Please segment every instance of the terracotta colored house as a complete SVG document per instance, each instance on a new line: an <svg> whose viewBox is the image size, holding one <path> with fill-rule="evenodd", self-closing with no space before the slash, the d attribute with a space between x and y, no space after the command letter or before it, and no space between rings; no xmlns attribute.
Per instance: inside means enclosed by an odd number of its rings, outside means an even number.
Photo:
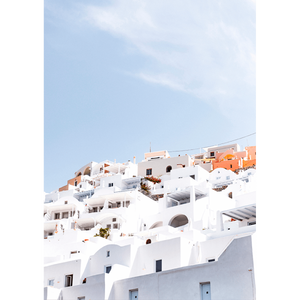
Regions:
<svg viewBox="0 0 300 300"><path fill-rule="evenodd" d="M214 161L212 161L213 166L213 170L217 168L222 168L234 171L237 169L246 167L256 165L256 146L252 146L250 147L245 147L244 151L235 152L233 149L229 149L224 152L216 152Z"/></svg>

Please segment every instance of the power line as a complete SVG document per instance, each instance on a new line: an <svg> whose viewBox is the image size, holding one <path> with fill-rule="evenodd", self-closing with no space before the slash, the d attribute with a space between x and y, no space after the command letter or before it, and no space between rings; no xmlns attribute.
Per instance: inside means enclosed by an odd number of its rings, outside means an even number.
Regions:
<svg viewBox="0 0 300 300"><path fill-rule="evenodd" d="M197 150L202 148L206 148L211 147L216 145L211 145L209 146L205 146L192 149L178 150L172 150L167 152L177 152L190 151ZM217 144L217 145L221 145L229 143L235 141L245 138L252 135L256 134L256 132L253 133L239 138L233 140Z"/></svg>

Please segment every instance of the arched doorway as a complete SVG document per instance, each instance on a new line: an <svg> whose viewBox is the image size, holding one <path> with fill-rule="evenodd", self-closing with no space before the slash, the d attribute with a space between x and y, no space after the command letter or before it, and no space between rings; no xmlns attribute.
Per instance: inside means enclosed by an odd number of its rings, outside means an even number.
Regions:
<svg viewBox="0 0 300 300"><path fill-rule="evenodd" d="M169 226L171 226L175 228L178 227L188 224L188 219L185 215L181 214L179 215L178 215L172 218L169 223Z"/></svg>
<svg viewBox="0 0 300 300"><path fill-rule="evenodd" d="M171 166L167 166L166 171L167 173L171 171L172 169L172 167Z"/></svg>
<svg viewBox="0 0 300 300"><path fill-rule="evenodd" d="M90 167L87 167L84 172L84 175L89 175L90 177L91 169Z"/></svg>
<svg viewBox="0 0 300 300"><path fill-rule="evenodd" d="M161 221L155 223L149 228L151 229L163 226L163 222Z"/></svg>

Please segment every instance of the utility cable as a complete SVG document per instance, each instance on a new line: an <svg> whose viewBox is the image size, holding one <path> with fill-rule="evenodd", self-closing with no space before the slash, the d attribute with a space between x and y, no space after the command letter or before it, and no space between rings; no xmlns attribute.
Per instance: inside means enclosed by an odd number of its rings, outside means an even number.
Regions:
<svg viewBox="0 0 300 300"><path fill-rule="evenodd" d="M190 151L197 150L203 148L207 148L215 146L216 145L211 145L209 146L200 147L192 149L178 150L172 150L167 152L179 152ZM251 136L257 133L255 132L253 133L239 138L229 141L218 144L217 145L221 145L229 143L235 141Z"/></svg>

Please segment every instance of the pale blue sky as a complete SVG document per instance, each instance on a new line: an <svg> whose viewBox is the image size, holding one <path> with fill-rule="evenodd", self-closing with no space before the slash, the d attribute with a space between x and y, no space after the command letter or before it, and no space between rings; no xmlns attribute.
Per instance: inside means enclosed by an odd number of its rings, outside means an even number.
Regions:
<svg viewBox="0 0 300 300"><path fill-rule="evenodd" d="M45 0L44 33L44 81L44 151L45 191L49 192L66 184L67 180L73 177L75 171L91 161L116 160L122 162L136 158L141 161L151 142L152 151L188 149L223 143L255 132L255 59L256 55L255 34L255 1L198 1L194 0L178 1L170 0L132 1L69 1ZM242 146L255 145L255 135L236 142ZM199 151L188 151L189 155ZM177 152L171 155L186 154Z"/></svg>

